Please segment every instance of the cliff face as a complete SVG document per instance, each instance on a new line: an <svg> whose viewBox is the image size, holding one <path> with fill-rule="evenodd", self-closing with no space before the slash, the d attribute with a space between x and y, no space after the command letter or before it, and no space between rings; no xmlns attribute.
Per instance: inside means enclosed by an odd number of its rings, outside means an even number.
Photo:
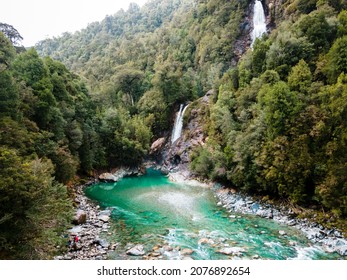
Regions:
<svg viewBox="0 0 347 280"><path fill-rule="evenodd" d="M193 150L194 149L199 146L204 146L207 139L206 125L209 114L210 103L212 102L213 92L211 89L207 94L189 105L184 115L184 124L182 134L180 138L172 144L169 137L165 138L161 138L154 142L152 146L151 153L156 162L156 164L160 166L163 171L176 170L180 170L180 172L188 177L189 175L189 169L190 155Z"/></svg>
<svg viewBox="0 0 347 280"><path fill-rule="evenodd" d="M285 3L289 1L287 0L262 0L262 1L265 11L267 18L267 23L269 28L271 29L275 28L279 19L283 17Z"/></svg>

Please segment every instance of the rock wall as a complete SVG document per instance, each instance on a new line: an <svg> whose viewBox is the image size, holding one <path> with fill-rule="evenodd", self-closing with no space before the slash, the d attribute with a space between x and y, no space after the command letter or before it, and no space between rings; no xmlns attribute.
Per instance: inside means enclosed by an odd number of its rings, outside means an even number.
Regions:
<svg viewBox="0 0 347 280"><path fill-rule="evenodd" d="M282 18L283 17L285 2L288 2L288 0L262 0L267 18L267 24L270 29L272 29L276 27L278 20Z"/></svg>
<svg viewBox="0 0 347 280"><path fill-rule="evenodd" d="M164 173L175 170L180 170L181 173L185 173L189 178L189 170L188 166L190 161L190 155L193 149L198 146L202 146L205 144L207 136L203 129L206 121L205 119L206 113L209 109L210 103L214 94L212 90L206 93L206 95L189 105L184 116L184 123L182 136L173 145L169 140L163 145L164 138L161 138L155 141L152 145L152 153L157 166L160 166ZM168 137L164 139L170 139Z"/></svg>

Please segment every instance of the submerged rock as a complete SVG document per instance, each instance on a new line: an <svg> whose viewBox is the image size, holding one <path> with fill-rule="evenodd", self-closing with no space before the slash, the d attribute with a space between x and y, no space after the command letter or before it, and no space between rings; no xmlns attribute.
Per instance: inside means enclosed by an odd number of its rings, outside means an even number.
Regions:
<svg viewBox="0 0 347 280"><path fill-rule="evenodd" d="M209 239L207 238L201 238L198 242L199 246L201 244L208 244L209 243Z"/></svg>

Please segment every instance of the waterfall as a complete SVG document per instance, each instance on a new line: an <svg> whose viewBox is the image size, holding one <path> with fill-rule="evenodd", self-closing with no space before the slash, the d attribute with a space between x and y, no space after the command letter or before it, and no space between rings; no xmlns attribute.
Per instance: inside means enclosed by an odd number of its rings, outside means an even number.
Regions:
<svg viewBox="0 0 347 280"><path fill-rule="evenodd" d="M263 34L267 32L266 25L265 13L263 7L263 6L261 1L257 0L254 5L253 25L252 40L252 46L257 38L260 38Z"/></svg>
<svg viewBox="0 0 347 280"><path fill-rule="evenodd" d="M176 116L175 122L172 133L171 140L172 145L176 140L180 138L181 136L183 125L183 118L185 111L189 105L185 106L182 104L180 105L180 109Z"/></svg>

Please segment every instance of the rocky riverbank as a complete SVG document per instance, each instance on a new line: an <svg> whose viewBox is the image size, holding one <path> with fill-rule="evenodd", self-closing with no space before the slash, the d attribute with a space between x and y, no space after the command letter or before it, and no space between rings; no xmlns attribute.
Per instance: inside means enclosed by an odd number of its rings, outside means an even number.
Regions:
<svg viewBox="0 0 347 280"><path fill-rule="evenodd" d="M144 173L143 168L119 168L107 173L102 173L96 178L83 185L75 186L75 197L74 201L76 205L76 213L73 223L76 225L67 231L67 241L68 251L65 255L54 257L58 260L101 260L107 258L107 254L113 251L117 247L117 243L111 243L105 238L100 238L103 236L111 235L109 221L110 223L111 210L101 210L99 206L85 196L84 192L84 188L99 181L107 181L116 182L126 176L138 176Z"/></svg>
<svg viewBox="0 0 347 280"><path fill-rule="evenodd" d="M115 249L118 243L110 243L104 239L100 238L100 236L110 234L109 231L110 228L109 223L111 212L110 210L101 210L99 206L95 204L84 195L83 188L90 184L87 184L82 186L78 186L74 189L76 194L75 201L77 205L76 214L74 221L76 225L69 230L67 240L68 251L65 255L56 257L57 260L99 260L106 259L107 253ZM77 236L78 241L74 242Z"/></svg>
<svg viewBox="0 0 347 280"><path fill-rule="evenodd" d="M257 200L249 196L243 195L234 191L213 183L201 183L197 180L191 178L189 171L180 172L170 173L169 177L172 181L197 185L198 183L203 187L211 187L214 191L215 195L219 200L218 204L226 209L230 212L241 214L255 215L263 218L270 219L282 224L293 227L303 232L304 234L312 244L320 245L327 253L337 253L344 257L347 256L347 240L338 229L328 229L315 222L311 222L307 219L299 219L292 210L285 206L277 207L271 204ZM279 234L283 235L287 234L284 232L279 232ZM235 215L231 215L230 218L234 219Z"/></svg>
<svg viewBox="0 0 347 280"><path fill-rule="evenodd" d="M216 196L219 200L219 205L222 206L231 212L255 215L268 219L272 219L277 222L293 227L303 232L306 237L314 244L320 245L327 252L331 253L335 252L343 256L347 256L347 239L345 239L340 231L336 229L327 229L317 223L308 221L308 219L301 219L297 218L293 211L287 207L283 206L278 208L270 204L255 200L249 196L245 196L235 192L216 185L214 188ZM285 232L279 232L279 234L284 235L287 233Z"/></svg>

